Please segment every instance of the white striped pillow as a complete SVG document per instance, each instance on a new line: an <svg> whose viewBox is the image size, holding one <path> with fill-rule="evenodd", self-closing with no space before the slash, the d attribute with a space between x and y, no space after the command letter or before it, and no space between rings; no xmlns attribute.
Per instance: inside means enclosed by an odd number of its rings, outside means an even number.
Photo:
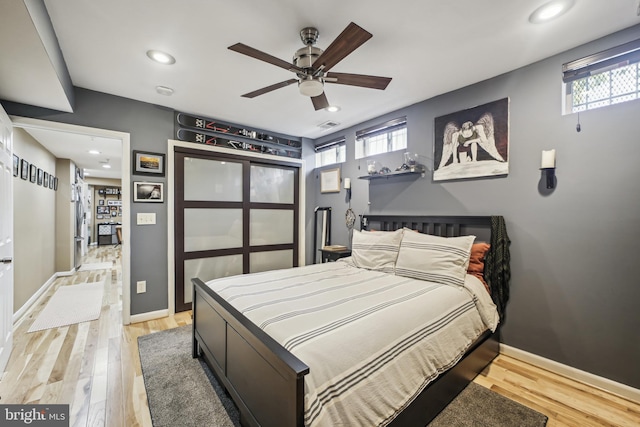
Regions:
<svg viewBox="0 0 640 427"><path fill-rule="evenodd" d="M471 248L476 236L446 237L434 236L406 230L402 239L396 265L396 275L414 278L427 281L450 285L463 286L468 267Z"/></svg>
<svg viewBox="0 0 640 427"><path fill-rule="evenodd" d="M392 232L372 231L363 231L353 230L352 247L352 258L356 267L385 272L393 274L403 232L398 230Z"/></svg>

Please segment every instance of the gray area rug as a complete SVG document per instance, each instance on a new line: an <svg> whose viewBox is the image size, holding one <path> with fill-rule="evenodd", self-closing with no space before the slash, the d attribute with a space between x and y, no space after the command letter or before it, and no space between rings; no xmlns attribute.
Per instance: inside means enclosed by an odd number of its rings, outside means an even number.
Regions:
<svg viewBox="0 0 640 427"><path fill-rule="evenodd" d="M191 325L138 337L139 350L143 374L153 426L157 427L208 426L225 427L240 426L238 412L232 401L224 392L207 366L199 359L191 358ZM472 383L430 423L428 427L502 427L541 427L546 425L547 417L541 414L476 384Z"/></svg>

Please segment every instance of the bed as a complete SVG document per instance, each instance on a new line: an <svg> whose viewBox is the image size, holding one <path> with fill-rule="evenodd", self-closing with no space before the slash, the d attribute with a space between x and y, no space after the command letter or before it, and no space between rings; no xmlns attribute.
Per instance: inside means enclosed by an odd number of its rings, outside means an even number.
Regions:
<svg viewBox="0 0 640 427"><path fill-rule="evenodd" d="M470 234L491 245L486 257L484 269L490 292L483 297L477 289L480 283L466 275L460 286L424 281L424 277L404 273L412 269L405 255L399 256L392 272L382 268L362 269L362 258L340 260L332 265L317 265L215 280L207 284L194 277L193 328L192 356L203 358L238 407L243 425L283 426L334 425L366 425L370 423L360 420L362 408L370 406L380 413L378 424L396 426L426 425L497 355L499 343L498 318L503 317L508 291L509 272L508 240L502 217L447 217L366 215L361 217L361 230L379 230L377 234L354 231L354 250L364 236L383 235L385 240L397 235L405 236L406 248L430 235L456 238L448 241L468 240L462 236ZM484 297L495 304L493 325L490 311L457 308L456 313L465 311L470 319L455 315L455 322L471 324L464 341L444 350L447 356L434 356L432 371L422 377L423 367L404 364L404 360L416 360L415 356L444 346L422 338L413 340L400 355L389 350L398 348L419 330L428 330L420 325L423 310L417 310L441 292L447 298L469 298L477 307ZM343 308L355 303L354 321L349 324L326 323L341 332L332 334L359 345L344 345L325 334L309 335L320 329L304 329L314 316L329 316ZM348 366L349 357L338 349L356 347L355 366L341 367L345 372L337 382L330 377L329 358ZM331 294L331 303L311 302L311 310L300 305L311 294ZM398 389L386 386L395 375L412 383ZM395 336L385 328L393 323L407 329ZM367 299L379 292L387 305ZM347 288L360 289L358 296L343 295ZM453 318L447 310L435 316L439 319ZM395 301L400 309L394 314L388 311ZM348 392L338 393L341 384L349 384ZM469 307L471 303L461 300L456 307ZM278 312L280 304L288 304L289 309ZM334 282L319 283L329 277L336 277ZM454 334L447 332L445 341L451 341ZM410 390L402 399L398 400L402 390ZM408 304L408 293L414 306L410 310ZM262 300L260 295L268 294L271 300ZM341 313L335 319L352 318ZM376 404L366 403L371 395ZM357 337L359 329L367 339ZM430 271L419 271L431 278ZM409 324L416 317L417 325Z"/></svg>

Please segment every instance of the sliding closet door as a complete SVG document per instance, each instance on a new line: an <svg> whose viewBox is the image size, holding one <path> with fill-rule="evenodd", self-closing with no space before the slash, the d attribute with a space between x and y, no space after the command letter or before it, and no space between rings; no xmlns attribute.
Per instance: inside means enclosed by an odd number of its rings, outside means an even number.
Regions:
<svg viewBox="0 0 640 427"><path fill-rule="evenodd" d="M191 278L197 277L206 282L212 279L247 273L297 266L298 252L298 216L299 168L295 165L204 151L176 148L175 157L176 172L175 210L176 284L176 312L191 309L192 295Z"/></svg>

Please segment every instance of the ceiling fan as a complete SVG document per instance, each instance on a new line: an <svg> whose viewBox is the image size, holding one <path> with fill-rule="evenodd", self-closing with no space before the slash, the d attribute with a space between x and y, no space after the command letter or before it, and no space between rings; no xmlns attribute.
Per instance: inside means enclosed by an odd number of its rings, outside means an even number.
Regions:
<svg viewBox="0 0 640 427"><path fill-rule="evenodd" d="M335 65L371 38L373 35L356 24L351 22L329 46L325 51L313 46L317 41L319 33L317 29L312 27L303 28L300 32L300 37L305 46L295 52L292 64L241 43L231 45L228 49L274 65L295 73L297 77L244 94L242 97L251 98L288 86L294 83L298 83L300 93L311 98L315 110L325 109L330 105L324 92L324 83L330 83L348 85L384 90L392 79L391 78L356 74L328 72Z"/></svg>

